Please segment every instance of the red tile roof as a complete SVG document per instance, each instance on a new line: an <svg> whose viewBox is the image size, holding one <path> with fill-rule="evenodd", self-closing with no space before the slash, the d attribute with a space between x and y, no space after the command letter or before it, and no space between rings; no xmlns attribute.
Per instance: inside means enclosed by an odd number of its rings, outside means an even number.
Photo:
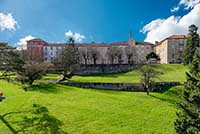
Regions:
<svg viewBox="0 0 200 134"><path fill-rule="evenodd" d="M173 35L167 38L168 39L186 39L188 37L184 35Z"/></svg>
<svg viewBox="0 0 200 134"><path fill-rule="evenodd" d="M126 41L122 42L114 42L110 44L113 45L120 45L125 46L123 45L127 46L128 44L128 42Z"/></svg>
<svg viewBox="0 0 200 134"><path fill-rule="evenodd" d="M154 45L152 43L146 42L136 42L136 45Z"/></svg>
<svg viewBox="0 0 200 134"><path fill-rule="evenodd" d="M31 41L40 41L45 42L45 41L39 38L35 38L35 39L28 40L28 42Z"/></svg>
<svg viewBox="0 0 200 134"><path fill-rule="evenodd" d="M82 44L77 44L78 47L109 47L109 44L101 43L80 43Z"/></svg>
<svg viewBox="0 0 200 134"><path fill-rule="evenodd" d="M163 42L167 40L174 39L187 39L187 36L185 35L174 35L170 36L164 39L154 46L157 46L161 44Z"/></svg>

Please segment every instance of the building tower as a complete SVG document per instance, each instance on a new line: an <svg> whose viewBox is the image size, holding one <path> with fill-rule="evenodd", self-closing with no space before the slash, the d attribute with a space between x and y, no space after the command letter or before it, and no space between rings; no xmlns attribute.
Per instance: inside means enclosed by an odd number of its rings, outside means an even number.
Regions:
<svg viewBox="0 0 200 134"><path fill-rule="evenodd" d="M128 44L130 46L135 46L136 44L136 42L133 38L132 32L131 31L129 37L130 35L129 39Z"/></svg>

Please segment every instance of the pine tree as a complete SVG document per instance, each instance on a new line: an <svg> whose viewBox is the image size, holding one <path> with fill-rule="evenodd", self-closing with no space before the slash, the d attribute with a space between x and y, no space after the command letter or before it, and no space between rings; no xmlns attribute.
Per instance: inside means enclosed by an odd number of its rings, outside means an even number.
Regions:
<svg viewBox="0 0 200 134"><path fill-rule="evenodd" d="M199 34L197 33L198 27L194 25L190 25L192 26L189 26L189 29L188 38L186 42L183 54L183 63L186 65L191 64L194 55L197 47L199 47L200 40L199 38Z"/></svg>
<svg viewBox="0 0 200 134"><path fill-rule="evenodd" d="M61 55L61 59L60 63L63 68L63 77L60 81L59 79L60 82L66 80L70 79L74 74L75 69L78 67L79 61L79 53L78 49L75 45L73 38L69 38L67 45L66 45L64 50L62 54Z"/></svg>
<svg viewBox="0 0 200 134"><path fill-rule="evenodd" d="M190 72L188 73L186 73L187 81L185 84L183 96L184 100L180 105L182 111L177 113L177 117L178 117L175 122L175 129L178 134L200 134L200 59L198 55L196 53L193 58L193 60L190 66Z"/></svg>

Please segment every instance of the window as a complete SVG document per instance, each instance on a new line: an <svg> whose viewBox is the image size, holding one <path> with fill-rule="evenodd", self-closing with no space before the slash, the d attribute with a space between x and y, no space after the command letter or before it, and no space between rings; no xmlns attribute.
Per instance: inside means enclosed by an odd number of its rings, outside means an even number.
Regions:
<svg viewBox="0 0 200 134"><path fill-rule="evenodd" d="M51 57L51 61L53 61L53 57Z"/></svg>
<svg viewBox="0 0 200 134"><path fill-rule="evenodd" d="M172 54L172 58L174 58L174 54Z"/></svg>
<svg viewBox="0 0 200 134"><path fill-rule="evenodd" d="M51 52L51 55L53 55L53 52Z"/></svg>
<svg viewBox="0 0 200 134"><path fill-rule="evenodd" d="M53 50L53 47L51 45L51 50Z"/></svg>

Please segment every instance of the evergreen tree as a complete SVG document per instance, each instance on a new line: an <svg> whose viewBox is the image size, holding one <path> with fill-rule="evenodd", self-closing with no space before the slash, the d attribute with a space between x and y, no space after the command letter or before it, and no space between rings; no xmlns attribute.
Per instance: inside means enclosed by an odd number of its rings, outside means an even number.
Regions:
<svg viewBox="0 0 200 134"><path fill-rule="evenodd" d="M79 53L78 49L75 45L73 38L69 38L67 45L66 45L64 50L62 54L61 55L61 59L60 63L63 68L63 74L62 72L63 78L60 80L58 81L62 81L70 79L74 74L74 70L78 67L79 61Z"/></svg>
<svg viewBox="0 0 200 134"><path fill-rule="evenodd" d="M193 60L190 66L190 72L188 73L186 73L187 78L187 82L185 84L183 96L184 100L180 105L182 111L177 113L177 117L178 117L175 122L175 129L178 134L200 134L200 74L200 59L198 55L196 53L193 58Z"/></svg>
<svg viewBox="0 0 200 134"><path fill-rule="evenodd" d="M195 52L197 47L199 47L200 40L199 38L199 34L197 33L198 27L194 25L190 25L192 26L189 26L189 29L188 38L186 42L183 54L183 63L186 65L190 64L192 62L193 58Z"/></svg>

